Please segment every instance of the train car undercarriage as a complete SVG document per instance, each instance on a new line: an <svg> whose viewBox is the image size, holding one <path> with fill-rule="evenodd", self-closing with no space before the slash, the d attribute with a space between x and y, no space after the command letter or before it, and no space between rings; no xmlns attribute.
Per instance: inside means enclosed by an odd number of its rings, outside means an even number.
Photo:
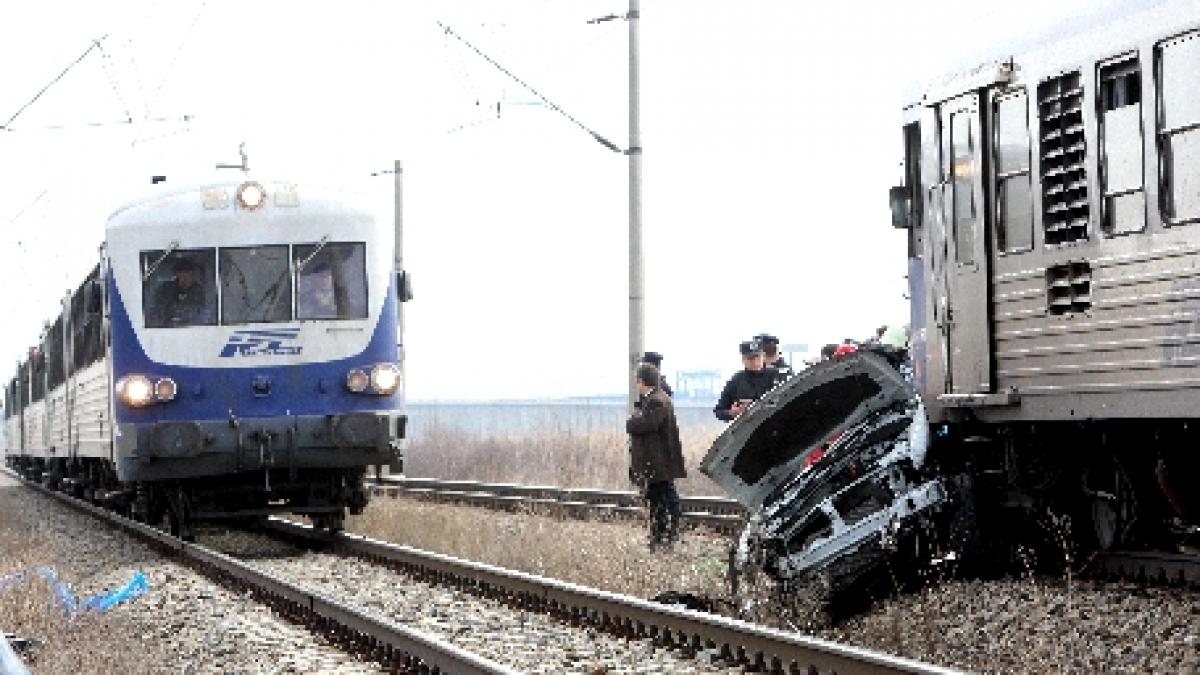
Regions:
<svg viewBox="0 0 1200 675"><path fill-rule="evenodd" d="M320 469L302 468L270 468L219 476L190 478L185 480L120 482L111 464L95 459L51 459L9 456L7 464L24 477L170 531L186 540L193 539L197 524L206 522L251 523L272 515L295 514L309 517L317 528L334 532L343 530L345 513L360 514L368 503L368 493L364 486L365 468Z"/></svg>

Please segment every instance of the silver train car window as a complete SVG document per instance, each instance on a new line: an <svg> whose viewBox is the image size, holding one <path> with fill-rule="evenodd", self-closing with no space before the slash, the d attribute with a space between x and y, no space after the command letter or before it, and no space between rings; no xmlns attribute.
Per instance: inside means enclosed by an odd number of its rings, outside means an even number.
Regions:
<svg viewBox="0 0 1200 675"><path fill-rule="evenodd" d="M154 250L141 252L141 267L143 282L143 311L146 328L170 328L216 324L217 306L215 287L215 249L196 250Z"/></svg>
<svg viewBox="0 0 1200 675"><path fill-rule="evenodd" d="M1029 140L1027 116L1027 97L1024 89L1018 89L997 97L992 105L995 127L995 144L994 153L996 184L997 232L999 250L1007 252L1028 251L1033 247L1033 224Z"/></svg>
<svg viewBox="0 0 1200 675"><path fill-rule="evenodd" d="M291 280L288 257L288 245L273 245L241 248L222 248L219 254L221 289L221 321L222 325L253 323L283 322L291 320Z"/></svg>
<svg viewBox="0 0 1200 675"><path fill-rule="evenodd" d="M367 291L365 269L365 245L361 243L319 243L308 245L298 245L294 247L293 257L296 274L297 319L304 320L365 318L367 314Z"/></svg>
<svg viewBox="0 0 1200 675"><path fill-rule="evenodd" d="M1200 219L1200 172L1196 167L1200 166L1200 88L1195 74L1200 67L1200 33L1192 33L1160 44L1158 48L1159 104L1159 127L1162 174L1163 211L1167 221L1174 223Z"/></svg>

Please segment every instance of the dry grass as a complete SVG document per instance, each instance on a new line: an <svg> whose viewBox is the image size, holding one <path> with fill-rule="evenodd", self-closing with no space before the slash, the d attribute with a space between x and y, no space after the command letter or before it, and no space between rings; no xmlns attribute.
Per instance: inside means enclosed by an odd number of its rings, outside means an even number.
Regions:
<svg viewBox="0 0 1200 675"><path fill-rule="evenodd" d="M144 672L149 665L162 661L154 645L143 644L136 638L138 632L119 606L106 614L81 613L68 620L54 601L50 584L39 576L0 592L0 630L39 641L43 644L25 659L28 667L36 673L95 673ZM4 492L18 488L0 488L0 577L40 566L54 567L61 581L75 582L80 572L70 561L62 559L53 544L53 539L41 530L25 526L9 515L15 512L16 503Z"/></svg>
<svg viewBox="0 0 1200 675"><path fill-rule="evenodd" d="M498 436L478 437L450 426L436 423L430 425L421 437L411 439L406 453L405 472L412 476L428 476L449 479L612 489L633 489L628 480L628 437L622 429L578 431L559 429ZM688 477L675 483L681 493L695 495L721 495L725 492L697 470L698 464L724 426L715 422L711 425L686 426L680 429Z"/></svg>
<svg viewBox="0 0 1200 675"><path fill-rule="evenodd" d="M723 597L728 540L700 529L685 532L679 545L670 553L649 553L646 542L647 528L626 522L581 521L537 515L515 515L472 507L443 504L402 497L394 498L377 497L363 515L349 518L349 530L381 539L621 593L648 598L668 589L712 597Z"/></svg>

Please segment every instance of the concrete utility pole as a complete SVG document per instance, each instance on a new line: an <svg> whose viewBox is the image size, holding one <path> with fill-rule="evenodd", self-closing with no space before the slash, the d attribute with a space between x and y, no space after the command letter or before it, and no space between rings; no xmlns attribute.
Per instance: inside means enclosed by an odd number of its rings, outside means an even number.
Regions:
<svg viewBox="0 0 1200 675"><path fill-rule="evenodd" d="M627 18L629 29L629 138L627 154L629 161L629 193L628 197L629 219L629 389L628 408L632 411L638 396L635 371L644 349L644 261L642 248L641 179L640 103L639 42L640 0L630 0Z"/></svg>

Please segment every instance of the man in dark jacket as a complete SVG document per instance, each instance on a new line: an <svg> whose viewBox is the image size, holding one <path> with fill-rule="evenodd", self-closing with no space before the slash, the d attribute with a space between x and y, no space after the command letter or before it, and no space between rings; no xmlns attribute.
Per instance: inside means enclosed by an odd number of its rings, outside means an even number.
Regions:
<svg viewBox="0 0 1200 675"><path fill-rule="evenodd" d="M775 385L775 374L764 367L764 359L760 343L756 341L740 342L740 349L744 368L732 376L725 386L714 408L714 413L719 420L732 421L744 412L752 402L759 398Z"/></svg>
<svg viewBox="0 0 1200 675"><path fill-rule="evenodd" d="M662 370L661 365L663 357L659 352L648 351L642 356L641 363L654 366L659 372L659 386L665 392L668 397L673 397L673 393L672 389L662 374Z"/></svg>
<svg viewBox="0 0 1200 675"><path fill-rule="evenodd" d="M677 423L671 400L659 386L659 371L651 365L643 364L636 370L636 382L641 404L627 420L626 429L630 436L630 479L643 490L650 507L651 519L650 547L652 551L664 546L669 547L677 540L681 509L679 499L673 481L686 476Z"/></svg>

